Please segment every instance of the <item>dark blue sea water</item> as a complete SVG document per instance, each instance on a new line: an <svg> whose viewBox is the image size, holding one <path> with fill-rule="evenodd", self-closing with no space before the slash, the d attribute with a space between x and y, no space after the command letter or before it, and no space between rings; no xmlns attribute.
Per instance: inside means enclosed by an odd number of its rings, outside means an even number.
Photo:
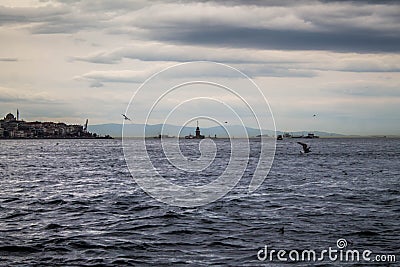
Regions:
<svg viewBox="0 0 400 267"><path fill-rule="evenodd" d="M306 141L312 145L312 153L300 156L300 148L295 139L288 139L278 142L275 159L270 173L260 188L252 194L247 193L246 188L255 167L257 148L253 151L245 175L234 190L219 201L198 208L183 208L168 206L148 196L133 180L126 165L120 140L0 140L0 266L7 266L178 266L182 265L199 266L287 266L294 262L266 261L262 262L257 259L257 252L267 245L269 249L299 250L337 248L336 241L341 238L347 239L348 248L362 251L367 249L376 254L395 254L397 262L380 264L374 261L370 266L400 266L400 139L361 139L315 139ZM159 140L149 140L150 153L156 168L161 169L166 176L174 170L164 166L165 160L160 152ZM174 173L170 178L176 182L197 181L203 183L215 178L209 170L198 174ZM364 263L330 261L326 259L322 262L298 262L294 264L305 266L359 266ZM229 153L219 153L211 166L215 170L214 175L220 174L228 161ZM225 140L216 140L217 148L221 151L229 151L229 143ZM190 146L182 146L186 155L197 157ZM253 147L257 147L257 140L251 141ZM136 170L142 174L146 170Z"/></svg>

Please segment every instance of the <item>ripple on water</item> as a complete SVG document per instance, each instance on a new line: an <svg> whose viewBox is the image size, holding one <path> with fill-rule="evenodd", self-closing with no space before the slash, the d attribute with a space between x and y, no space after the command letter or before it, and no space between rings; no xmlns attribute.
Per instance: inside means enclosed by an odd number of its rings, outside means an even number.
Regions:
<svg viewBox="0 0 400 267"><path fill-rule="evenodd" d="M353 248L361 250L368 249L378 252L398 252L400 199L400 165L400 139L309 139L314 151L306 156L299 154L299 147L294 141L287 139L278 143L275 160L270 174L259 189L252 194L247 194L247 187L256 164L258 142L253 143L250 160L243 179L233 191L221 200L201 207L188 209L171 207L152 199L141 190L131 177L124 160L120 140L0 140L0 172L2 176L0 184L0 265L98 266L103 265L128 266L169 264L202 266L217 265L244 266L259 266L256 256L257 251L266 245L275 249L302 249L335 247L337 238L347 238ZM178 182L203 183L216 177L228 162L227 153L219 153L212 166L217 171L207 170L199 175L181 173L174 178ZM159 140L151 140L151 155L157 168L163 169L165 157L159 151ZM228 151L229 142L216 142L221 151ZM187 152L196 157L195 151ZM138 170L138 175L146 171Z"/></svg>

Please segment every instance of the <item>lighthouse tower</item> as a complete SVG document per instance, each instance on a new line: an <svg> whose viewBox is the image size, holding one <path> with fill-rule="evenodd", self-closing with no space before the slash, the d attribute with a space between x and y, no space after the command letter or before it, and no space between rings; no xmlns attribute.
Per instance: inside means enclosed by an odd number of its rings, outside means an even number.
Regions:
<svg viewBox="0 0 400 267"><path fill-rule="evenodd" d="M200 132L198 121L197 122L197 127L195 133L196 134L196 138L201 138L200 135L201 137Z"/></svg>

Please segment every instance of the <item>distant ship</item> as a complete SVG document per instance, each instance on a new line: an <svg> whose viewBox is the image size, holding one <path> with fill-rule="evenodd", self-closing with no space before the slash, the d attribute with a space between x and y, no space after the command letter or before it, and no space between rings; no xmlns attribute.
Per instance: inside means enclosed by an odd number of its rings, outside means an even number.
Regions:
<svg viewBox="0 0 400 267"><path fill-rule="evenodd" d="M174 138L174 136L164 135L159 134L159 135L154 137L154 139L169 138Z"/></svg>
<svg viewBox="0 0 400 267"><path fill-rule="evenodd" d="M306 138L311 139L315 138L319 138L320 137L312 133L308 133L308 135L303 138Z"/></svg>
<svg viewBox="0 0 400 267"><path fill-rule="evenodd" d="M206 137L203 135L201 135L199 125L197 120L197 127L195 133L195 135L190 134L186 136L185 135L185 139L203 139Z"/></svg>
<svg viewBox="0 0 400 267"><path fill-rule="evenodd" d="M285 132L285 133L282 134L284 135L277 135L277 140L283 140L285 138L292 138L292 135L289 133Z"/></svg>
<svg viewBox="0 0 400 267"><path fill-rule="evenodd" d="M284 138L290 138L293 136L289 133L285 132L283 135Z"/></svg>
<svg viewBox="0 0 400 267"><path fill-rule="evenodd" d="M283 138L304 138L309 139L318 138L320 137L312 133L308 133L306 136L302 135L292 135L288 133L284 133L283 135L279 135L277 136L277 140L283 140Z"/></svg>

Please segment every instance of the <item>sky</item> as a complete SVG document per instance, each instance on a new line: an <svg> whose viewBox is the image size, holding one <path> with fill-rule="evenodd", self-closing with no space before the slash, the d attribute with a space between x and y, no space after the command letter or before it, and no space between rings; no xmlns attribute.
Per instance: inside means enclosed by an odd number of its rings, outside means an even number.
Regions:
<svg viewBox="0 0 400 267"><path fill-rule="evenodd" d="M368 134L400 135L400 4L395 1L322 1L309 0L287 1L270 0L264 1L172 1L38 0L4 1L0 2L0 117L19 109L22 120L58 121L83 124L88 117L90 124L122 123L122 117L132 96L147 78L168 67L191 61L212 61L232 66L250 77L258 86L270 105L277 129L282 131L315 130L347 134ZM218 77L220 81L236 81L234 77L228 77L221 71L203 70L203 73L178 72L168 77L172 85L189 76L194 79L206 80ZM257 94L237 80L245 98L257 99ZM157 95L164 82L145 87L147 95ZM214 104L204 104L198 110L205 109L212 113ZM174 97L175 104L184 101L177 93ZM254 101L252 105L257 109L266 103ZM150 123L161 123L163 118L154 118Z"/></svg>

